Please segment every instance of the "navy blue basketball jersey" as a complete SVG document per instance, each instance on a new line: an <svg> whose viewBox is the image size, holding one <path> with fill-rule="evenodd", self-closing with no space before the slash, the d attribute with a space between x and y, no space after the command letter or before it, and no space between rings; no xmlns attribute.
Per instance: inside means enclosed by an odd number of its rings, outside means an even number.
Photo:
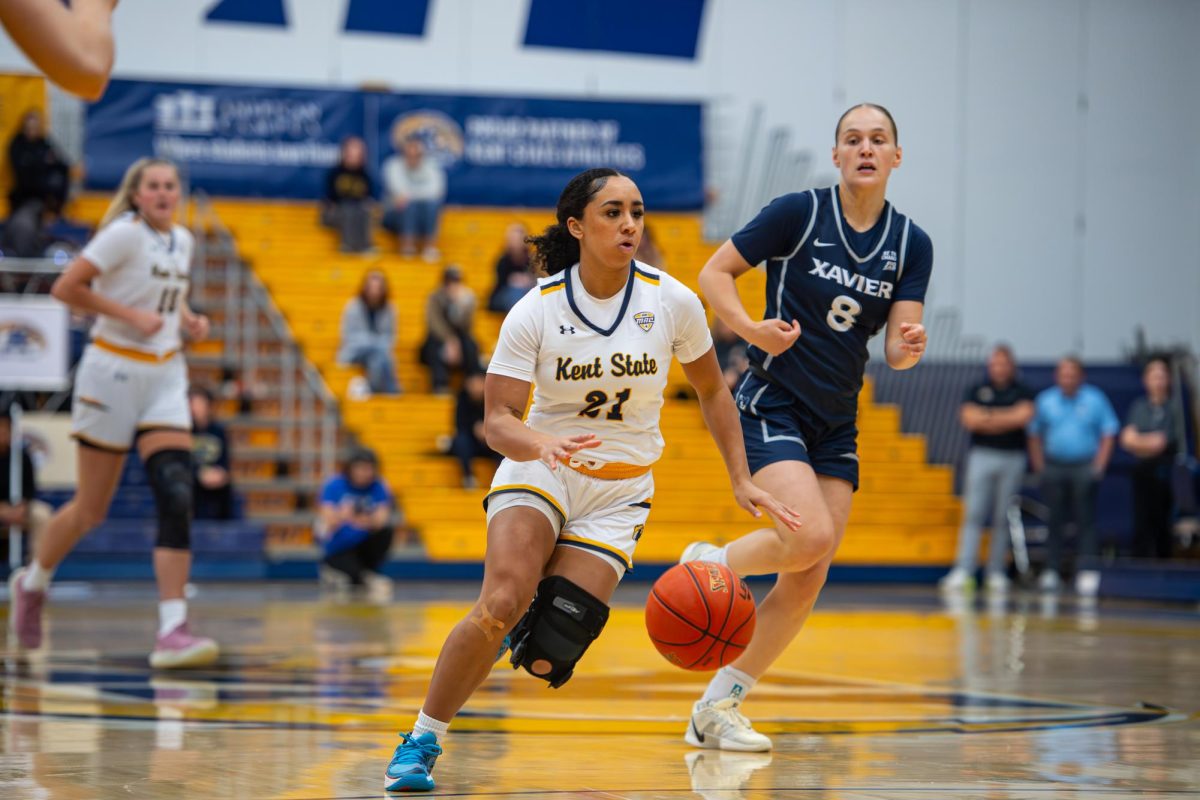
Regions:
<svg viewBox="0 0 1200 800"><path fill-rule="evenodd" d="M764 208L758 216L732 237L733 244L750 265L766 261L767 281L766 317L800 322L801 336L789 350L774 358L753 345L748 350L750 361L777 383L790 390L830 424L856 419L857 401L868 356L867 343L885 324L894 300L924 301L932 267L932 244L926 233L887 202L874 228L861 234L849 226L842 214L837 186L781 196Z"/></svg>

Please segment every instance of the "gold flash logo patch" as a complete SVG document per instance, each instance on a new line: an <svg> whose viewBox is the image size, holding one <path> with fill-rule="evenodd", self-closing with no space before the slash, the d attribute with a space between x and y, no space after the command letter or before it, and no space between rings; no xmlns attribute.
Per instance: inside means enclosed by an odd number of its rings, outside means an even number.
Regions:
<svg viewBox="0 0 1200 800"><path fill-rule="evenodd" d="M634 320L643 331L649 332L653 326L656 318L652 312L643 311L634 314Z"/></svg>

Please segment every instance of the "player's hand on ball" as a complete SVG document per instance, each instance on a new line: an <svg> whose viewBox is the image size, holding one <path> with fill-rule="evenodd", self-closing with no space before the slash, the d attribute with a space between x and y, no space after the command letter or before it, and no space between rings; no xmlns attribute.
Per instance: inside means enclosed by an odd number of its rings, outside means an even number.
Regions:
<svg viewBox="0 0 1200 800"><path fill-rule="evenodd" d="M194 314L183 318L184 330L187 336L193 341L203 341L208 337L210 330L210 322L207 316L200 314Z"/></svg>
<svg viewBox="0 0 1200 800"><path fill-rule="evenodd" d="M162 316L156 312L139 309L133 309L131 317L128 322L145 336L150 336L156 333L163 327L164 321Z"/></svg>
<svg viewBox="0 0 1200 800"><path fill-rule="evenodd" d="M801 334L799 322L793 319L790 324L778 319L768 319L756 322L747 335L747 341L773 356L777 356L791 347Z"/></svg>
<svg viewBox="0 0 1200 800"><path fill-rule="evenodd" d="M796 512L747 479L734 487L735 499L740 506L756 518L760 518L763 510L790 530L796 531L803 525Z"/></svg>
<svg viewBox="0 0 1200 800"><path fill-rule="evenodd" d="M927 335L925 327L921 324L915 323L901 323L900 332L902 342L901 346L908 353L918 358L923 355L927 341Z"/></svg>
<svg viewBox="0 0 1200 800"><path fill-rule="evenodd" d="M552 470L556 470L560 461L568 461L579 450L598 447L602 442L592 434L582 434L568 437L550 438L538 445L538 459L546 463Z"/></svg>

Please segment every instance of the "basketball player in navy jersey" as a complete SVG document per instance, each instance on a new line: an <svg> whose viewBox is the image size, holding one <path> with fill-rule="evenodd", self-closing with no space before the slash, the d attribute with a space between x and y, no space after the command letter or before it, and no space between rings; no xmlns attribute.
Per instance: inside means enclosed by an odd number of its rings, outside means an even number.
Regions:
<svg viewBox="0 0 1200 800"><path fill-rule="evenodd" d="M836 126L832 161L841 173L838 186L779 196L719 249L700 272L700 288L716 314L749 343L750 367L736 391L748 459L756 483L802 515L803 525L797 532L780 527L754 531L721 548L701 542L688 547L680 561L703 560L726 564L740 576L779 573L774 587L759 607L755 636L744 654L715 675L702 699L696 703L685 738L692 746L747 751L770 750L771 740L756 731L738 709L748 692L799 632L812 609L844 533L858 479L857 406L871 337L886 327L886 359L898 371L915 366L924 351L923 303L932 268L932 245L927 234L886 200L887 181L902 158L894 119L882 105L862 104L845 111ZM741 303L735 280L764 261L768 279L765 320L753 321Z"/></svg>

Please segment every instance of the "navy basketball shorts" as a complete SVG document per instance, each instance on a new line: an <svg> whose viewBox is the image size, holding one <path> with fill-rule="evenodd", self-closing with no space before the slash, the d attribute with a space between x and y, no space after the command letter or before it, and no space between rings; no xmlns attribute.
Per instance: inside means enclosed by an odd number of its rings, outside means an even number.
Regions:
<svg viewBox="0 0 1200 800"><path fill-rule="evenodd" d="M735 397L740 416L749 467L752 474L770 464L782 461L799 461L809 464L815 473L848 481L857 492L859 481L859 460L857 452L857 428L854 421L829 424L815 413L796 395L747 371L739 385Z"/></svg>

